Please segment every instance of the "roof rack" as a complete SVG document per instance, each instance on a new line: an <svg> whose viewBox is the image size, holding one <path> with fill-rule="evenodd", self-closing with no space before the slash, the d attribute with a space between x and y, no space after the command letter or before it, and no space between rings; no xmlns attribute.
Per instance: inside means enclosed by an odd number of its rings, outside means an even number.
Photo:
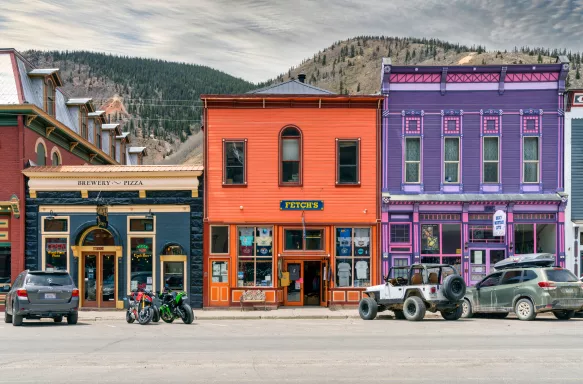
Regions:
<svg viewBox="0 0 583 384"><path fill-rule="evenodd" d="M499 270L514 268L530 268L551 267L555 265L556 259L554 255L547 253L539 253L535 254L529 254L516 257L511 257L503 260L499 262L494 265L494 269Z"/></svg>

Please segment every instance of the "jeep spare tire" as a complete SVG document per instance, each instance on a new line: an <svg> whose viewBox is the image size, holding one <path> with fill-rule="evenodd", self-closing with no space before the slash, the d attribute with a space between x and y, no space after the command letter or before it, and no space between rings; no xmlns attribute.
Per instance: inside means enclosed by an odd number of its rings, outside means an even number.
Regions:
<svg viewBox="0 0 583 384"><path fill-rule="evenodd" d="M423 319L426 311L426 307L422 299L416 296L411 296L405 300L403 308L403 312L406 319L410 321L419 321Z"/></svg>
<svg viewBox="0 0 583 384"><path fill-rule="evenodd" d="M462 300L466 292L466 286L465 282L462 277L463 276L457 275L450 275L446 277L443 283L443 293L446 298L452 301L457 301Z"/></svg>
<svg viewBox="0 0 583 384"><path fill-rule="evenodd" d="M372 320L376 317L378 308L377 302L368 296L360 301L359 306L359 313L360 317L364 320Z"/></svg>

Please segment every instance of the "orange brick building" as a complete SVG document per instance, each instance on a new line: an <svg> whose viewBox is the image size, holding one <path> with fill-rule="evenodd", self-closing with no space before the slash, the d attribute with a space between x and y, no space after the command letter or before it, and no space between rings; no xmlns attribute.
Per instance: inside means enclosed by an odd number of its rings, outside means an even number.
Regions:
<svg viewBox="0 0 583 384"><path fill-rule="evenodd" d="M379 231L380 208L378 156L379 152L381 98L377 96L349 96L337 95L305 84L301 78L243 95L207 95L202 97L204 104L205 156L204 307L239 306L241 297L246 290L263 291L267 304L273 306L334 305L357 304L365 287L380 282Z"/></svg>

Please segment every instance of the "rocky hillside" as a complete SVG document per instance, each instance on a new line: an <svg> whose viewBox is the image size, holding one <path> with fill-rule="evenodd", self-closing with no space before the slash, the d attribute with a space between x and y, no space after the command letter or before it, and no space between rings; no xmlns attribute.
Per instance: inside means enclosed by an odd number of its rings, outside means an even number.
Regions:
<svg viewBox="0 0 583 384"><path fill-rule="evenodd" d="M464 65L554 63L559 54L569 56L571 64L571 70L568 85L575 87L583 87L581 76L582 53L526 47L518 48L511 51L487 51L485 47L479 46L470 47L431 39L395 38L389 37L358 37L335 43L294 67L286 73L270 81L271 83L285 81L303 72L310 84L339 93L362 94L375 93L379 91L381 62L383 57L391 57L393 64L404 65Z"/></svg>
<svg viewBox="0 0 583 384"><path fill-rule="evenodd" d="M214 69L203 66L146 59L124 57L88 52L55 52L27 51L24 56L37 67L60 68L64 84L63 90L73 97L92 97L97 107L106 111L109 121L121 123L124 131L130 131L133 145L148 147L148 157L143 160L147 164L158 163L174 153L193 135L199 131L202 111L199 96L205 93L243 93L258 86Z"/></svg>

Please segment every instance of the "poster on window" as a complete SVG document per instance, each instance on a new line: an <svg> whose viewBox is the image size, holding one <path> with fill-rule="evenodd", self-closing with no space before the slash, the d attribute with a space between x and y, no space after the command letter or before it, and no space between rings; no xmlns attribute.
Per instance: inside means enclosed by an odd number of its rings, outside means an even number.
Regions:
<svg viewBox="0 0 583 384"><path fill-rule="evenodd" d="M501 237L506 235L506 214L503 210L499 210L495 212L493 219L493 236L500 237Z"/></svg>

